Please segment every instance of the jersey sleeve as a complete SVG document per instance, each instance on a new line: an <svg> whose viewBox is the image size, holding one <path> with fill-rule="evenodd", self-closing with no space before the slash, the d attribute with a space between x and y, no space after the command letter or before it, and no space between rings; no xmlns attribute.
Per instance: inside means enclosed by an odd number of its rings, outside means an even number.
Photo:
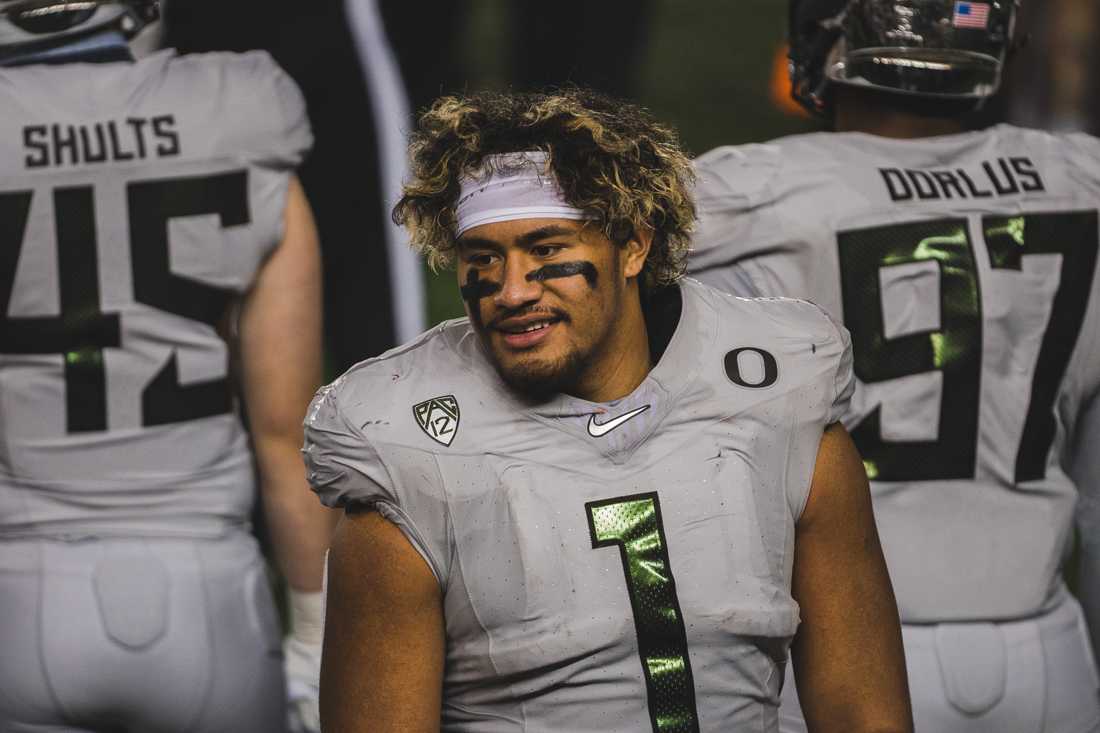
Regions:
<svg viewBox="0 0 1100 733"><path fill-rule="evenodd" d="M729 322L744 321L736 331L771 344L767 349L774 349L776 358L777 391L768 399L781 408L774 414L782 415L778 424L785 426L786 438L778 443L779 448L758 446L761 457L771 454L767 461L783 468L776 474L785 477L785 493L791 517L797 522L807 503L823 434L830 425L848 419L849 406L855 387L851 342L848 332L820 306L808 300L783 297L764 297L743 301L747 308Z"/></svg>
<svg viewBox="0 0 1100 733"><path fill-rule="evenodd" d="M223 101L217 102L216 109L225 113L216 115L221 153L246 163L250 169L249 184L254 229L269 253L283 241L285 234L285 216L291 176L311 149L312 137L304 99L296 84L266 52L256 51L243 54L217 54Z"/></svg>
<svg viewBox="0 0 1100 733"><path fill-rule="evenodd" d="M781 166L781 156L769 145L751 145L742 147L720 147L701 156L694 163L697 180L695 194L699 217L688 267L691 274L702 279L707 270L724 267L741 259L759 254L759 249L768 246L781 236L782 228L776 209L769 203L774 199L772 188Z"/></svg>
<svg viewBox="0 0 1100 733"><path fill-rule="evenodd" d="M265 51L251 51L235 58L233 64L233 83L227 86L237 121L241 124L236 141L242 149L249 150L259 164L272 168L293 170L301 164L312 147L313 138L304 97L294 80Z"/></svg>
<svg viewBox="0 0 1100 733"><path fill-rule="evenodd" d="M837 422L842 422L847 415L856 382L854 374L852 345L850 334L847 329L833 318L822 308L816 305L823 318L827 320L835 334L836 366L833 383L834 395L826 417L826 424L830 425Z"/></svg>
<svg viewBox="0 0 1100 733"><path fill-rule="evenodd" d="M1100 189L1100 139L1086 133L1071 133L1064 136L1069 152L1067 157L1068 167L1076 181L1087 188L1095 191Z"/></svg>
<svg viewBox="0 0 1100 733"><path fill-rule="evenodd" d="M331 385L318 392L310 406L305 422L305 442L302 450L310 486L326 506L345 509L358 507L375 510L399 528L430 568L441 586L445 587L449 573L450 545L451 534L446 503L438 470L431 454L377 443L369 438L348 419L341 408L339 389Z"/></svg>
<svg viewBox="0 0 1100 733"><path fill-rule="evenodd" d="M846 419L855 386L851 340L848 331L817 304L804 300L799 302L811 311L817 323L812 326L815 346L815 357L824 361L813 372L819 374L820 393L824 395L824 404L815 411L813 449L802 466L805 481L793 485L798 491L788 496L795 518L800 517L808 501L823 431L830 426Z"/></svg>

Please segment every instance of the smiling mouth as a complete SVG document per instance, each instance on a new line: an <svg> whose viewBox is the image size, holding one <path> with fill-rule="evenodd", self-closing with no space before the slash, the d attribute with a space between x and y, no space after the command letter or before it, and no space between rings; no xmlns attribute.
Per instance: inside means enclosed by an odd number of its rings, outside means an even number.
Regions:
<svg viewBox="0 0 1100 733"><path fill-rule="evenodd" d="M502 326L497 329L503 332L510 335L531 333L545 329L556 323L558 319L547 319L545 320L512 326Z"/></svg>
<svg viewBox="0 0 1100 733"><path fill-rule="evenodd" d="M556 317L548 317L519 323L506 323L498 325L495 330L499 333L505 346L514 350L524 350L536 347L544 342L557 324L563 319Z"/></svg>

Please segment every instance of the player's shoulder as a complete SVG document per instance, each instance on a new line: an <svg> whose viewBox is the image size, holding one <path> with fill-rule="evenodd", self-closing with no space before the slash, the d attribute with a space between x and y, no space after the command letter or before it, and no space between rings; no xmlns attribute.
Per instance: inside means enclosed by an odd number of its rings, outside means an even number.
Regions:
<svg viewBox="0 0 1100 733"><path fill-rule="evenodd" d="M696 196L701 209L735 208L748 208L767 196L770 188L780 175L783 165L782 151L777 145L764 143L719 147L701 155L694 162L696 178Z"/></svg>
<svg viewBox="0 0 1100 733"><path fill-rule="evenodd" d="M987 128L981 134L991 139L1002 154L1044 154L1048 158L1060 158L1068 164L1096 164L1100 159L1100 139L1085 132L1072 132L1052 131L1025 127L1004 123Z"/></svg>
<svg viewBox="0 0 1100 733"><path fill-rule="evenodd" d="M1100 188L1100 139L1085 132L1075 132L1059 135L1060 139L1067 152L1067 157L1081 174L1078 178L1084 178L1094 186Z"/></svg>
<svg viewBox="0 0 1100 733"><path fill-rule="evenodd" d="M161 92L175 100L186 99L203 111L226 150L253 155L280 165L298 165L313 141L304 96L296 83L267 51L255 50L246 52L214 52L171 56L163 67Z"/></svg>
<svg viewBox="0 0 1100 733"><path fill-rule="evenodd" d="M742 297L732 295L690 279L685 282L696 294L718 312L719 339L730 342L746 340L753 336L759 341L781 341L796 340L818 345L832 342L842 347L846 339L843 328L823 308L808 300L786 297ZM810 353L816 353L815 347Z"/></svg>
<svg viewBox="0 0 1100 733"><path fill-rule="evenodd" d="M268 52L261 50L243 52L211 52L170 56L162 71L177 92L181 85L205 95L207 100L231 110L243 108L255 116L251 120L262 127L265 121L257 116L261 113L277 114L280 118L288 115L300 115L304 110L304 100L297 85Z"/></svg>
<svg viewBox="0 0 1100 733"><path fill-rule="evenodd" d="M474 362L472 353L476 348L471 342L476 336L466 318L441 323L408 343L356 364L330 384L319 390L307 415L306 426L316 428L327 422L355 431L374 441L403 443L420 436L407 428L416 424L407 418L416 414L416 406L438 401L446 408L454 399L452 393L483 389L479 379L473 372L484 364Z"/></svg>
<svg viewBox="0 0 1100 733"><path fill-rule="evenodd" d="M999 124L976 133L983 138L982 148L1014 165L1021 160L1038 169L1049 189L1064 195L1084 190L1093 195L1100 191L1100 139L1083 132L1048 131L1007 124Z"/></svg>
<svg viewBox="0 0 1100 733"><path fill-rule="evenodd" d="M1072 132L1070 133L1064 133L1060 136L1068 146L1088 153L1093 157L1100 157L1100 138L1085 132Z"/></svg>
<svg viewBox="0 0 1100 733"><path fill-rule="evenodd" d="M1021 144L1061 146L1079 139L1096 139L1086 133L1054 131L1028 127L1007 123L999 123L984 129L979 134L996 138L1001 143L1010 145Z"/></svg>
<svg viewBox="0 0 1100 733"><path fill-rule="evenodd" d="M462 318L441 323L408 342L352 366L323 391L328 391L347 408L368 402L372 404L374 409L384 411L401 402L406 394L417 392L424 384L438 378L441 373L453 371L463 357L455 348L472 329L467 319Z"/></svg>
<svg viewBox="0 0 1100 733"><path fill-rule="evenodd" d="M184 77L204 77L233 85L238 92L245 91L240 85L249 83L256 85L254 91L261 94L282 83L287 77L286 73L266 50L252 50L244 52L220 51L169 55L163 67L165 74ZM137 63L155 62L157 54L148 58Z"/></svg>
<svg viewBox="0 0 1100 733"><path fill-rule="evenodd" d="M717 193L742 194L763 187L777 174L782 164L781 150L778 145L766 143L720 146L701 155L693 161L700 188Z"/></svg>
<svg viewBox="0 0 1100 733"><path fill-rule="evenodd" d="M690 266L693 272L715 268L752 255L788 235L791 225L790 206L806 207L806 201L795 201L808 190L835 185L841 180L838 169L843 170L843 164L832 152L831 140L825 132L779 138L768 143L720 147L697 158L695 162L695 194L698 218Z"/></svg>
<svg viewBox="0 0 1100 733"><path fill-rule="evenodd" d="M700 374L701 382L712 387L732 382L743 389L730 392L724 389L704 390L707 395L726 395L725 401L713 405L718 410L742 410L747 403L765 404L796 392L803 396L786 402L792 409L801 410L811 403L823 409L847 393L851 360L850 339L846 330L830 317L826 311L810 301L783 297L749 298L734 296L689 280L685 289L707 303L716 313L717 331L714 335L717 352L707 351L704 360L709 363Z"/></svg>
<svg viewBox="0 0 1100 733"><path fill-rule="evenodd" d="M700 195L729 201L744 200L749 202L767 195L770 187L784 178L784 174L793 168L804 169L832 163L829 133L809 133L774 139L770 142L718 147L696 158L694 163Z"/></svg>
<svg viewBox="0 0 1100 733"><path fill-rule="evenodd" d="M227 96L237 99L261 98L286 85L289 79L267 51L179 54L171 49L164 49L132 62L97 64L79 63L33 64L8 68L0 67L0 93L24 93L30 87L52 98L63 92L68 100L83 103L93 99L108 108L113 97L125 97L132 103L150 97L159 99L158 95L189 96L207 102ZM76 86L84 93L77 99L72 99Z"/></svg>

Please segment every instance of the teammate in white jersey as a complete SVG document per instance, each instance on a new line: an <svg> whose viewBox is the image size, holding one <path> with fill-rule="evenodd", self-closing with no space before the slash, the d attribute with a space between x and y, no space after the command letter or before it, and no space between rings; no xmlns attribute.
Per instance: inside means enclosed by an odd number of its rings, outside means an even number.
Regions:
<svg viewBox="0 0 1100 733"><path fill-rule="evenodd" d="M792 77L796 98L833 119L838 132L793 136L767 144L716 149L697 160L700 225L689 269L703 281L737 294L808 297L846 325L852 336L857 386L844 420L863 456L874 498L875 514L900 608L917 733L1083 733L1100 727L1096 672L1079 604L1068 592L1061 573L1073 545L1075 515L1081 522L1082 588L1095 632L1100 632L1097 520L1100 364L1100 284L1097 279L1100 142L1084 135L1055 135L1007 126L962 133L962 116L996 89L1010 42L1015 4L917 0L809 0L791 3ZM785 729L800 730L797 703L784 695Z"/></svg>
<svg viewBox="0 0 1100 733"><path fill-rule="evenodd" d="M638 108L579 91L557 95L491 95L441 99L422 117L412 147L414 175L394 213L435 263L455 260L468 318L443 324L407 345L360 364L318 394L308 414L305 449L310 481L326 504L345 508L330 557L321 711L326 731L614 732L776 731L779 693L790 640L802 618L800 673L818 697L815 731L906 731L911 729L896 609L875 534L866 482L853 446L836 419L847 403L851 374L847 336L818 307L798 300L739 300L680 277L695 208L687 191L690 167L671 133Z"/></svg>
<svg viewBox="0 0 1100 733"><path fill-rule="evenodd" d="M286 730L288 713L317 730L315 698L320 655L320 580L331 519L308 490L298 452L301 416L319 379L319 252L310 210L293 173L312 143L302 100L295 86L265 54L179 57L164 51L135 63L126 40L158 14L152 0L81 2L2 0L0 4L0 500L0 729L8 733L119 731L272 733ZM295 619L287 656L293 702L288 706L279 628L264 565L248 526L255 492L254 462L278 561L290 587ZM236 410L227 338L239 344L240 378L251 428L246 434Z"/></svg>

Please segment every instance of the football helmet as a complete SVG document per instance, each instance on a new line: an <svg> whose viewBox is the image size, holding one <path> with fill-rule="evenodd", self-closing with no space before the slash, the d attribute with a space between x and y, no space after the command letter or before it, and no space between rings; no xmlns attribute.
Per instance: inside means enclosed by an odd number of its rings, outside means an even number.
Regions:
<svg viewBox="0 0 1100 733"><path fill-rule="evenodd" d="M159 18L159 0L0 0L0 50L9 51L13 48L32 45L47 45L92 32L112 28L120 31L128 38L134 37L143 27Z"/></svg>
<svg viewBox="0 0 1100 733"><path fill-rule="evenodd" d="M793 98L812 112L823 115L829 113L829 85L841 84L934 100L961 102L972 101L975 107L999 89L1003 67L1012 45L1016 14L1020 0L986 0L980 3L961 0L791 0L789 24L790 50L790 72Z"/></svg>

